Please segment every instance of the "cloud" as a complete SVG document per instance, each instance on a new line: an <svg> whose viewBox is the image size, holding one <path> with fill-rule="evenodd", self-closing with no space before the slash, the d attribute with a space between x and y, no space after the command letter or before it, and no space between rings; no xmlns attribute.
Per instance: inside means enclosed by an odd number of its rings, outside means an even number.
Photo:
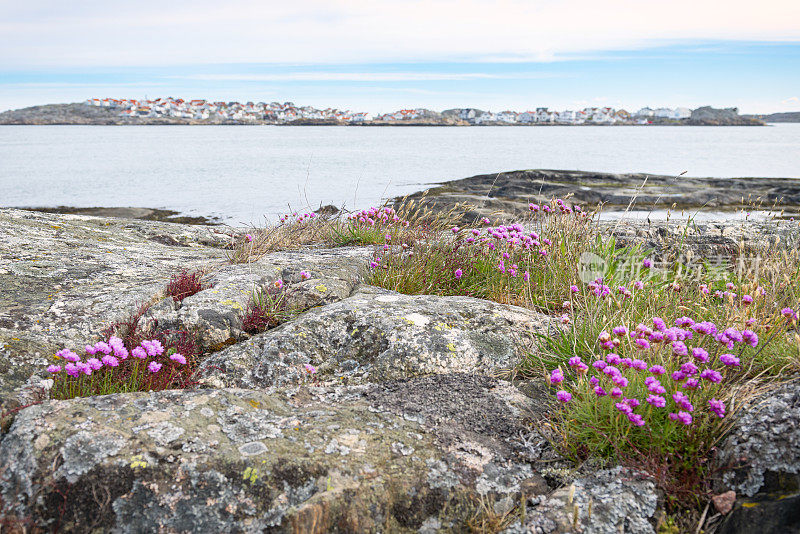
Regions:
<svg viewBox="0 0 800 534"><path fill-rule="evenodd" d="M270 82L292 82L296 81L311 82L401 82L424 81L462 81L484 79L532 79L566 77L559 74L535 73L494 74L484 73L439 73L417 72L297 72L293 73L251 74L203 74L180 76L174 78L208 81Z"/></svg>
<svg viewBox="0 0 800 534"><path fill-rule="evenodd" d="M666 8L664 3L633 0L413 0L312 0L284 3L249 0L191 0L119 2L44 0L29 2L4 2L0 4L1 68L111 66L255 63L311 64L430 61L549 61L570 54L643 48L666 42L701 40L800 41L800 2L785 0L703 0L672 0Z"/></svg>
<svg viewBox="0 0 800 534"><path fill-rule="evenodd" d="M792 104L800 103L800 97L794 96L781 101L781 104L787 105Z"/></svg>

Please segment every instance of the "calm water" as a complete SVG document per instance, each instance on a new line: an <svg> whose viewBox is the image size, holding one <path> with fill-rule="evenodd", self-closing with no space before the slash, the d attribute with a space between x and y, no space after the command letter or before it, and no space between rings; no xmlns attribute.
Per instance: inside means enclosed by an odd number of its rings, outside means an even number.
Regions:
<svg viewBox="0 0 800 534"><path fill-rule="evenodd" d="M393 128L177 126L108 127L104 126L0 126L0 206L55 206L100 207L134 206L173 209L182 213L219 216L231 223L259 223L265 217L322 203L353 208L367 207L391 197L420 190L432 183L486 173L531 168L568 169L615 172L643 172L676 175L684 171L691 176L717 176L800 177L800 124L782 124L764 128L730 127L490 127L454 128L397 127Z"/></svg>

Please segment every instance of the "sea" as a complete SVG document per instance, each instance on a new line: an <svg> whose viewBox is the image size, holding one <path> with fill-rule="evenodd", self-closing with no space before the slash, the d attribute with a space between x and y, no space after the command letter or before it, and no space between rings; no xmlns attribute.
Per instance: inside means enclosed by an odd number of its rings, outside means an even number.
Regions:
<svg viewBox="0 0 800 534"><path fill-rule="evenodd" d="M349 210L368 208L391 198L419 191L438 183L476 175L523 169L555 169L719 177L800 177L800 124L776 124L765 127L599 126L503 127L355 127L307 126L0 126L0 207L143 207L173 210L186 215L211 216L234 226L258 225L286 213L299 212L329 204Z"/></svg>

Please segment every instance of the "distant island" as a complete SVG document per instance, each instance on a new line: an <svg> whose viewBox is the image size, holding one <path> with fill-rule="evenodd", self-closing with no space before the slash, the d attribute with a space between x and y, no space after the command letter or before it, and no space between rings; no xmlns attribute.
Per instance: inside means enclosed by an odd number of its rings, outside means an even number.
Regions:
<svg viewBox="0 0 800 534"><path fill-rule="evenodd" d="M568 110L556 111L541 107L525 112L509 111L494 112L471 108L456 108L439 112L421 108L400 110L390 113L375 115L331 108L319 109L309 106L298 106L293 103L214 102L205 100L186 100L170 97L151 100L96 98L80 103L41 105L0 113L0 125L201 125L205 124L228 125L294 125L423 126L537 126L560 125L660 125L739 126L761 126L773 116L744 116L739 114L737 108L718 109L707 106L692 110L685 108L643 108L633 113L610 107L591 107L576 111ZM782 117L799 114L777 114Z"/></svg>

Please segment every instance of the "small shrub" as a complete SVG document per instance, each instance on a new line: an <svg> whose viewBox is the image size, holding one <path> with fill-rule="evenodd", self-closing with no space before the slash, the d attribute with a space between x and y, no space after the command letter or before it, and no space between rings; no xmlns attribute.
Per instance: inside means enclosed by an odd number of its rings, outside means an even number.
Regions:
<svg viewBox="0 0 800 534"><path fill-rule="evenodd" d="M182 302L183 299L199 292L204 289L208 289L211 285L204 285L202 279L202 273L197 271L191 273L185 269L173 276L167 286L166 291L167 296L172 297L175 302Z"/></svg>

